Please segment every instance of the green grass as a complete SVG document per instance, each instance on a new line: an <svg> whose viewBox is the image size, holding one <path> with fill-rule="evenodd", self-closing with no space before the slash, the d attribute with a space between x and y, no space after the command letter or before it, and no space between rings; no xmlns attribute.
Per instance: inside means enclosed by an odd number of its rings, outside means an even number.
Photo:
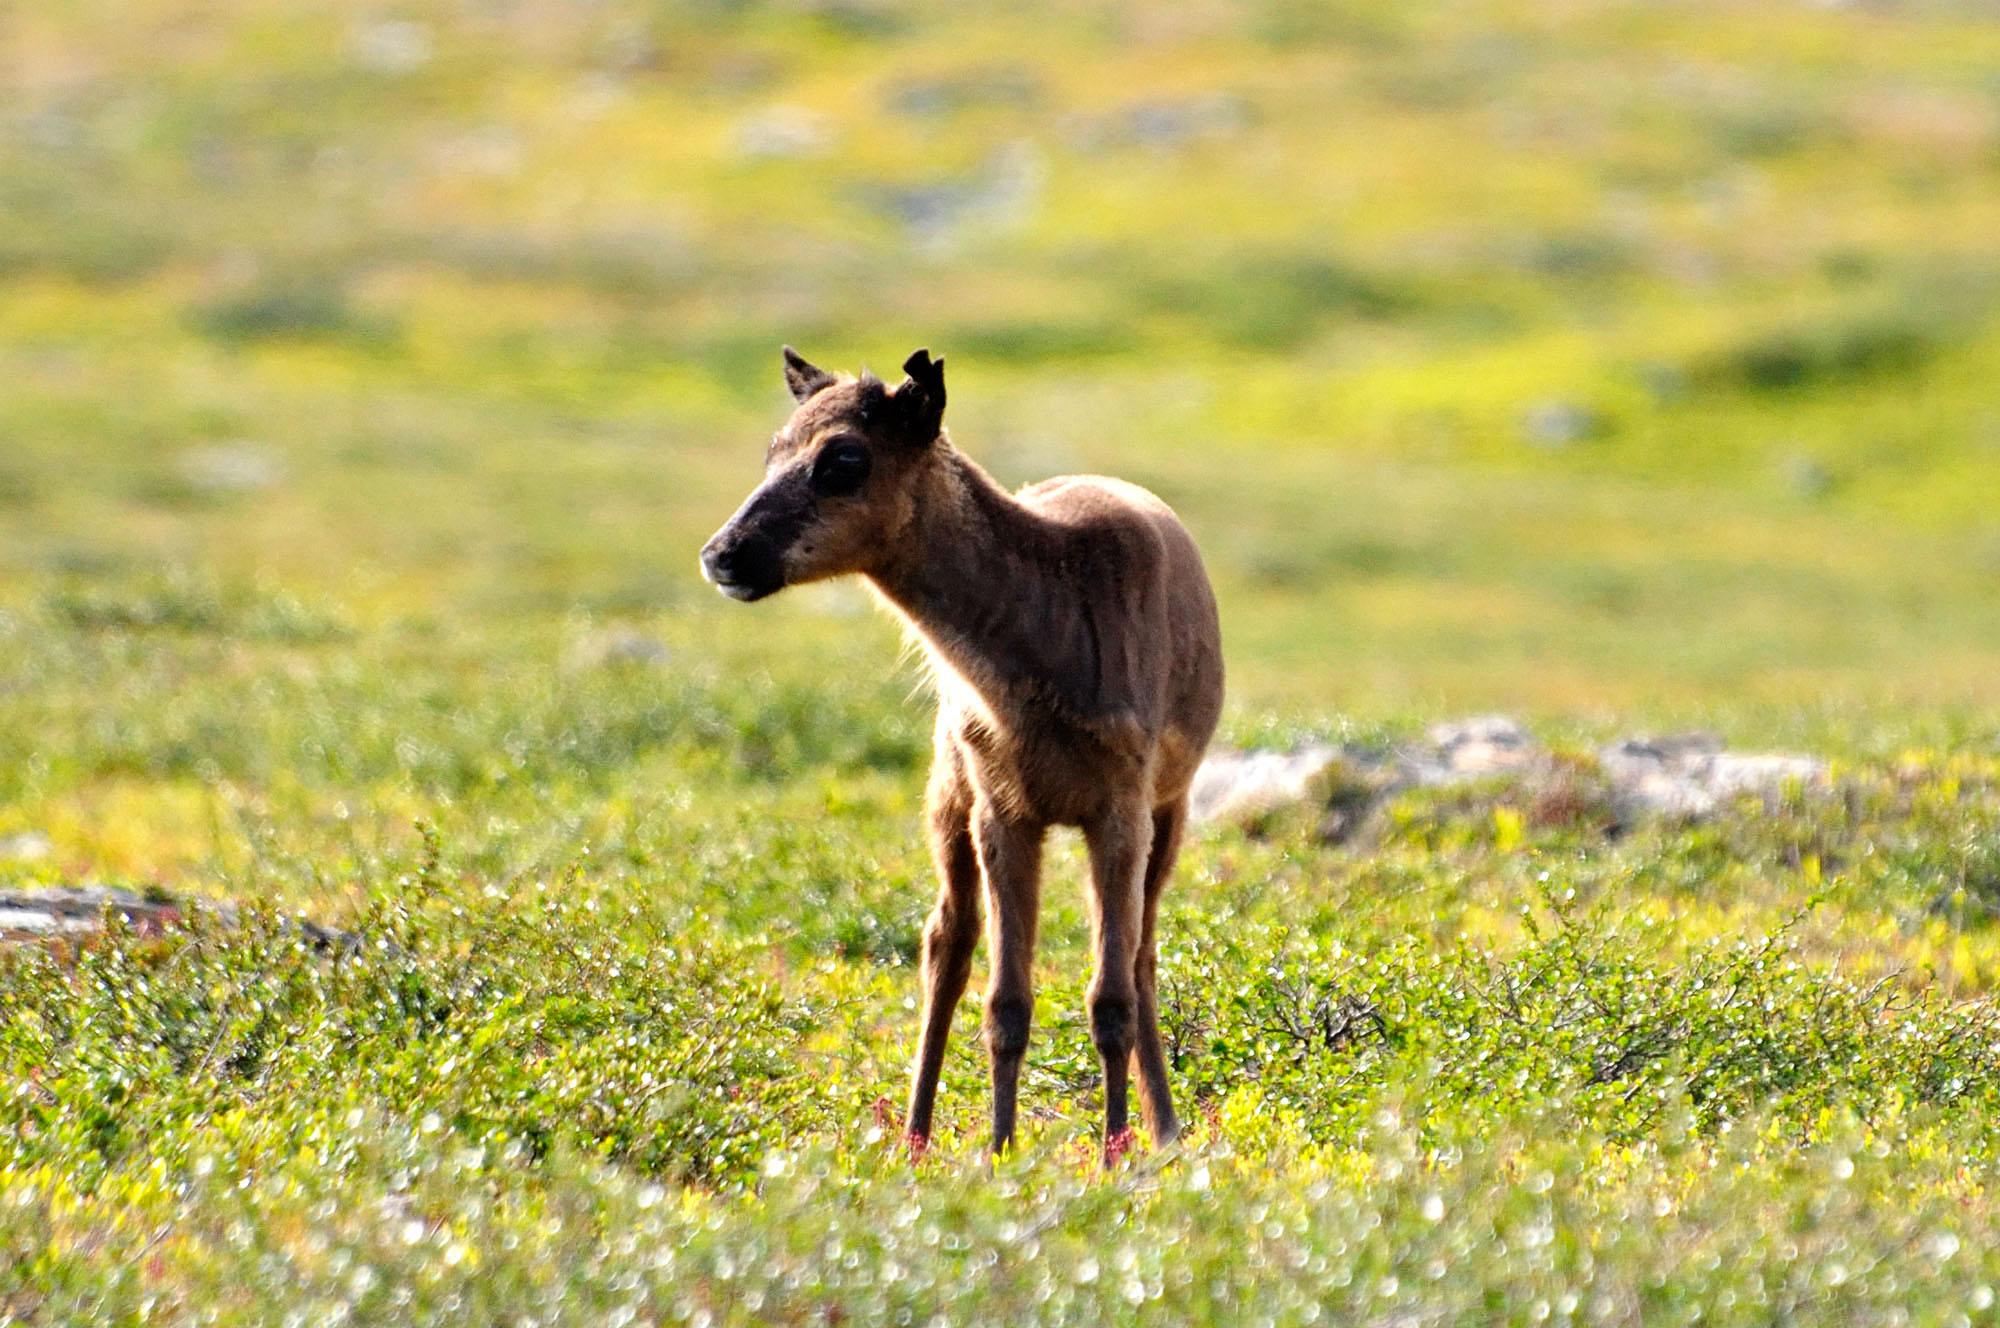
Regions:
<svg viewBox="0 0 2000 1328"><path fill-rule="evenodd" d="M0 885L93 880L243 902L243 922L0 957L0 1320L296 1322L1359 1321L1990 1320L2000 882L2000 29L1976 6L1312 5L1046 6L978 16L902 4L142 4L27 7L6 28L11 97L0 182L0 834L45 833L48 857L0 863ZM1573 798L1521 785L1402 797L1344 847L1304 811L1196 836L1168 899L1163 963L1187 1145L1106 1177L1095 1166L1080 848L1054 842L1021 1154L986 1170L976 1009L961 1011L934 1153L913 1170L876 1103L901 1101L930 872L918 828L929 714L891 626L847 585L730 606L698 583L693 553L748 489L785 404L775 350L787 340L827 365L888 368L919 344L949 356L954 437L1008 482L1102 469L1154 486L1195 530L1219 587L1231 679L1225 741L1398 740L1440 717L1496 708L1531 720L1571 764ZM1836 789L1607 837L1590 752L1608 737L1687 726L1828 755ZM295 914L356 931L360 952L314 950Z"/></svg>

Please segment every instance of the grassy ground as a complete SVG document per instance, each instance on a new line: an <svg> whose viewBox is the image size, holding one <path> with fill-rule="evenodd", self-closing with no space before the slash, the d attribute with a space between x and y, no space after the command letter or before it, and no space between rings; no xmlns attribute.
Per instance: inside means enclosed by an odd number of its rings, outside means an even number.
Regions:
<svg viewBox="0 0 2000 1328"><path fill-rule="evenodd" d="M1160 1318L1544 1321L1991 1318L2000 875L2000 82L2000 29L1977 7L1087 5L970 18L903 5L145 4L11 13L0 217L0 834L46 834L48 856L0 863L0 883L99 880L251 902L244 926L1 956L0 1316L59 1321L813 1321ZM1309 816L1199 837L1170 896L1165 971L1188 1147L1105 1179L1091 1161L1096 1075L1080 1017L1085 939L1076 844L1055 846L1023 1151L986 1174L974 1009L948 1063L943 1141L913 1173L874 1103L899 1100L930 874L915 830L928 718L889 628L849 586L730 606L697 584L693 551L755 480L763 440L782 417L781 340L830 365L889 367L919 343L949 355L954 436L1008 481L1105 468L1157 487L1196 530L1221 590L1231 673L1230 741L1391 740L1441 716L1497 707L1533 720L1573 760L1574 787L1407 797L1353 844L1323 845ZM1715 824L1606 832L1588 750L1606 736L1685 724L1829 755L1838 791L1743 807ZM314 953L281 920L293 910L360 931L363 954Z"/></svg>

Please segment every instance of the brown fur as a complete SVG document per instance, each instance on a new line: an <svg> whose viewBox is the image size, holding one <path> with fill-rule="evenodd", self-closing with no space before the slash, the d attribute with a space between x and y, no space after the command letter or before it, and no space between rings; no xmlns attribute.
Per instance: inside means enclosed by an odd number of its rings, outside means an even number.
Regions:
<svg viewBox="0 0 2000 1328"><path fill-rule="evenodd" d="M943 364L918 350L897 387L825 374L786 349L786 377L800 405L771 445L765 481L703 550L703 572L733 598L758 599L787 585L858 572L908 625L929 659L939 698L927 817L942 890L922 936L923 1028L907 1114L912 1139L927 1140L952 1011L969 979L983 892L991 965L983 1020L993 1082L993 1149L1004 1149L1014 1133L1017 1082L1029 1035L1042 842L1051 824L1080 826L1089 849L1095 970L1088 990L1090 1027L1104 1067L1107 1148L1123 1146L1129 1066L1136 1065L1146 1125L1158 1144L1178 1133L1157 1020L1154 935L1158 899L1178 852L1189 784L1219 716L1223 679L1216 606L1194 542L1166 505L1139 486L1097 476L1053 478L1010 496L942 434ZM865 480L850 491L857 452L867 452Z"/></svg>

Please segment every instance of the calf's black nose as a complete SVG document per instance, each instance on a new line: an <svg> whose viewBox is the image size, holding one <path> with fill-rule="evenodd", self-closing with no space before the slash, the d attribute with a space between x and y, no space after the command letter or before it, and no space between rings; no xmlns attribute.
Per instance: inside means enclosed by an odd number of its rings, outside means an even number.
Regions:
<svg viewBox="0 0 2000 1328"><path fill-rule="evenodd" d="M767 540L756 538L732 538L726 530L713 538L703 548L700 559L703 575L725 595L743 602L762 598L782 588L784 583L782 564L776 547Z"/></svg>

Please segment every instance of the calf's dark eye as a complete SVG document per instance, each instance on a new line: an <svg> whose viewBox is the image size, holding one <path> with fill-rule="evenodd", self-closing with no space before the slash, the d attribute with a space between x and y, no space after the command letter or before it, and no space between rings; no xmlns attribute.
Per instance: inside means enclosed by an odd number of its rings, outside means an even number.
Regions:
<svg viewBox="0 0 2000 1328"><path fill-rule="evenodd" d="M852 445L835 445L824 450L815 462L812 480L814 490L824 496L844 496L856 492L868 478L872 462L869 452L864 448Z"/></svg>

